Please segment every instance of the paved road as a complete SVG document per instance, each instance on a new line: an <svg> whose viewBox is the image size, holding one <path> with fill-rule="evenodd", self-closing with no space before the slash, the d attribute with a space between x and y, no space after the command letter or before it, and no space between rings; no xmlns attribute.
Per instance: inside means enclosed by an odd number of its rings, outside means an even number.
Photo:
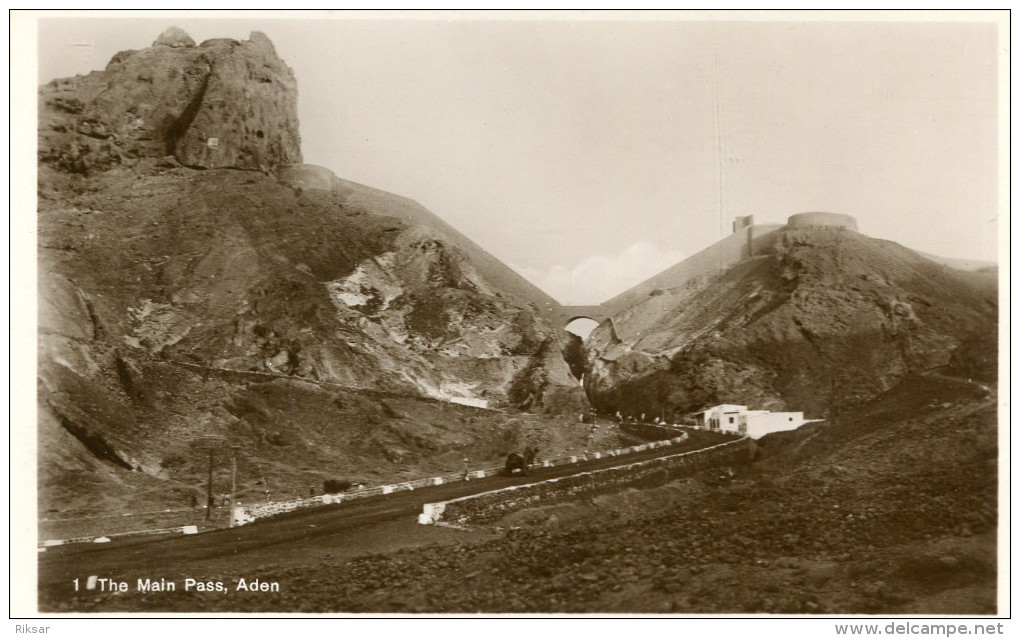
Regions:
<svg viewBox="0 0 1020 638"><path fill-rule="evenodd" d="M928 371L920 374L920 376L947 381L969 389L978 388L983 392L986 397L993 395L996 392L989 386L968 378L944 375L933 371Z"/></svg>
<svg viewBox="0 0 1020 638"><path fill-rule="evenodd" d="M231 567L238 566L249 572L265 566L287 564L288 545L298 543L319 549L335 547L350 551L360 548L382 552L386 549L373 544L373 535L385 534L387 529L396 536L414 534L417 517L424 503L441 501L509 486L570 475L582 471L612 467L706 447L730 439L714 433L691 431L689 440L682 444L558 467L532 469L529 476L495 476L350 501L345 503L300 510L232 529L222 529L189 536L119 539L107 544L79 544L54 547L39 555L38 581L41 601L65 600L74 597L73 579L78 577L81 584L89 574L125 581L134 586L135 578L172 578L197 577L216 569L229 571ZM402 520L397 533L395 526L379 527Z"/></svg>

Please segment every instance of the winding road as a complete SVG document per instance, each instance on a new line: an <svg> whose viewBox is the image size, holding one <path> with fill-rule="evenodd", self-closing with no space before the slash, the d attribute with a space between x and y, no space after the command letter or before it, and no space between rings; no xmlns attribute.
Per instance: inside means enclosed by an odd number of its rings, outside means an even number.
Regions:
<svg viewBox="0 0 1020 638"><path fill-rule="evenodd" d="M351 557L370 552L381 552L436 543L480 542L494 537L491 530L462 530L416 524L424 503L442 501L497 489L637 462L711 446L730 438L714 433L692 430L688 440L682 444L561 466L532 468L529 476L495 476L445 484L290 512L232 529L221 529L188 536L123 538L107 544L75 544L53 547L39 555L38 574L40 610L64 608L75 599L82 600L95 593L82 591L89 575L128 583L133 591L137 579L164 579L181 583L186 579L249 578L265 568L287 566L299 570L304 565L314 565L324 558Z"/></svg>

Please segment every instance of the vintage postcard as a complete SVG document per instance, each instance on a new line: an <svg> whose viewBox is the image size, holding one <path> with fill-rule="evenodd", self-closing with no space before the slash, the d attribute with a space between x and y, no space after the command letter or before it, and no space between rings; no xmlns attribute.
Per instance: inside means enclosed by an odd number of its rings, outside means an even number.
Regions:
<svg viewBox="0 0 1020 638"><path fill-rule="evenodd" d="M660 617L790 619L828 618L837 632L939 633L931 617L953 620L954 633L997 633L1008 616L1008 381L1008 250L1008 12L65 12L12 13L12 37L36 63L14 71L13 110L12 249L21 254L14 296L38 310L14 321L11 340L26 371L12 385L18 416L12 420L12 556L24 579L11 610L20 633L37 633L61 618L164 615Z"/></svg>

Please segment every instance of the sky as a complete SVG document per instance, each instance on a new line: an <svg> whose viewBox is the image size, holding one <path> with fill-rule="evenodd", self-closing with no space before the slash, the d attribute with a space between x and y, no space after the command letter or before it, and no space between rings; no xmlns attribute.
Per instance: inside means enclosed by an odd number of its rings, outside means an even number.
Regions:
<svg viewBox="0 0 1020 638"><path fill-rule="evenodd" d="M564 304L601 303L723 237L734 216L752 214L757 222L780 223L799 211L827 211L855 215L861 232L945 257L996 261L1000 207L998 49L996 24L989 22L896 22L780 21L692 20L690 15L622 20L611 14L568 14L565 19L529 13L526 19L352 19L346 14L321 14L312 19L281 19L275 14L258 18L49 18L39 21L39 82L102 68L117 51L147 47L167 26L179 25L198 42L215 37L248 38L252 29L265 32L296 76L304 162L326 166L343 178L415 199Z"/></svg>

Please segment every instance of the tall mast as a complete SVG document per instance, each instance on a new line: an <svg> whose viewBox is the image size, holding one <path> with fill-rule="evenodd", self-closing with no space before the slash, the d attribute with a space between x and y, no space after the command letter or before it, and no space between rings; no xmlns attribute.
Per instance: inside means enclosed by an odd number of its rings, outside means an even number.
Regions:
<svg viewBox="0 0 1020 638"><path fill-rule="evenodd" d="M718 209L720 239L727 235L725 230L724 203L723 150L722 130L721 123L722 115L719 78L718 40L714 38L713 45L713 95L715 106L715 117L717 148L717 161Z"/></svg>

